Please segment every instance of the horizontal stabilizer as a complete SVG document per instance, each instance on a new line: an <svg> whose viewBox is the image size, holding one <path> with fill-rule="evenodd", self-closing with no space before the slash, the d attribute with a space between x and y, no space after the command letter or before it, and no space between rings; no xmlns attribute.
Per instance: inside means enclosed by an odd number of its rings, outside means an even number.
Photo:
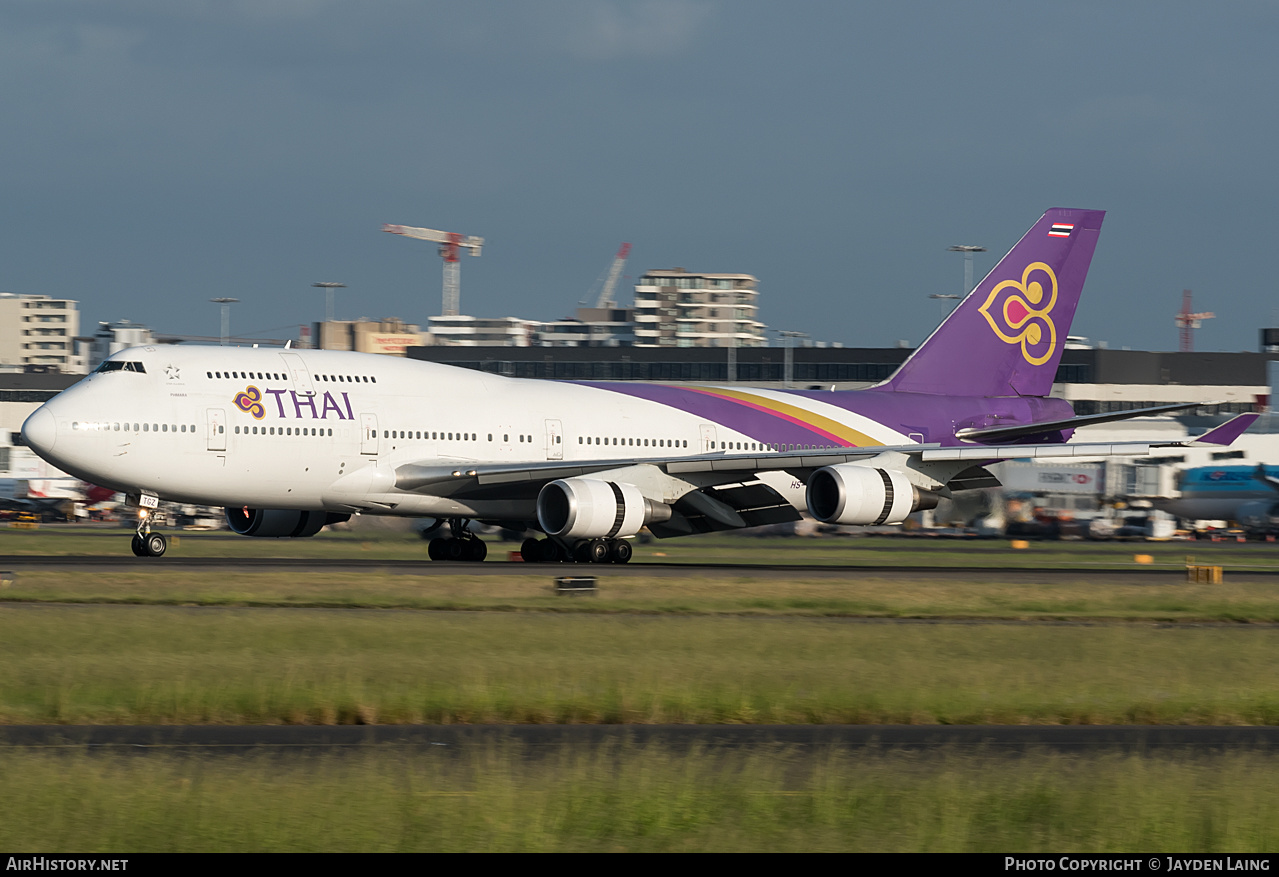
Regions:
<svg viewBox="0 0 1279 877"><path fill-rule="evenodd" d="M1245 413L1236 416L1186 444L1190 446L1202 446L1206 445L1219 446L1229 446L1260 417L1260 413Z"/></svg>
<svg viewBox="0 0 1279 877"><path fill-rule="evenodd" d="M1118 412L1079 416L1057 420L998 427L963 429L956 432L956 437L964 441L975 442L998 443L1028 436L1042 435L1085 426L1192 409L1211 403L1180 403Z"/></svg>

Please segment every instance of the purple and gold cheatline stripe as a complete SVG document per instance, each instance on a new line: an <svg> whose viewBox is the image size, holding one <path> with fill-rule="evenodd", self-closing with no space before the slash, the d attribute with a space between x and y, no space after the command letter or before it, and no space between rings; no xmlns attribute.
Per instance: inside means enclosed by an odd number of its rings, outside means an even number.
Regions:
<svg viewBox="0 0 1279 877"><path fill-rule="evenodd" d="M883 444L861 432L830 418L787 403L743 391L694 387L684 387L688 391L732 401L758 411L764 412L811 431L841 446L850 447L877 446Z"/></svg>

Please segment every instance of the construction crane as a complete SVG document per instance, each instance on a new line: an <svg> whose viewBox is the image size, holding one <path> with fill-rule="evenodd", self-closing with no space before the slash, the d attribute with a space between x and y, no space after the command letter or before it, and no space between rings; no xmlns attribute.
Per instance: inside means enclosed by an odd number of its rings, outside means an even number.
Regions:
<svg viewBox="0 0 1279 877"><path fill-rule="evenodd" d="M459 233L389 224L383 224L382 231L440 244L439 254L443 259L443 287L442 316L455 316L459 314L460 298L460 279L459 248L467 248L472 256L480 256L484 239L476 236L464 236Z"/></svg>
<svg viewBox="0 0 1279 877"><path fill-rule="evenodd" d="M1214 318L1215 314L1211 312L1192 313L1192 291L1186 288L1183 292L1183 302L1181 311L1175 315L1175 323L1180 329L1180 340L1179 351L1184 352L1192 352L1194 348L1193 337L1193 330L1200 328L1203 320Z"/></svg>
<svg viewBox="0 0 1279 877"><path fill-rule="evenodd" d="M597 308L613 308L617 306L614 297L615 288L628 258L631 247L631 243L622 243L611 265L595 306Z"/></svg>

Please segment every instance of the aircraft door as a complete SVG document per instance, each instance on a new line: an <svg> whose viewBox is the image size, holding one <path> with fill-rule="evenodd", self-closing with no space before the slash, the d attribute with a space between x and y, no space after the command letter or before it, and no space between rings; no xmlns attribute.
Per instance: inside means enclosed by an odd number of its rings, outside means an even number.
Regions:
<svg viewBox="0 0 1279 877"><path fill-rule="evenodd" d="M546 419L545 424L546 446L546 460L562 460L564 455L563 448L563 432L560 420Z"/></svg>
<svg viewBox="0 0 1279 877"><path fill-rule="evenodd" d="M361 429L361 454L374 455L378 454L378 427L376 413L360 413Z"/></svg>
<svg viewBox="0 0 1279 877"><path fill-rule="evenodd" d="M282 353L281 356L291 376L299 396L312 396L316 395L309 371L299 355L291 353Z"/></svg>
<svg viewBox="0 0 1279 877"><path fill-rule="evenodd" d="M707 453L715 450L716 440L716 429L714 425L708 424L700 424L701 444L701 453Z"/></svg>
<svg viewBox="0 0 1279 877"><path fill-rule="evenodd" d="M223 409L207 409L206 415L207 423L207 450L212 451L226 451L226 437L225 433L226 423L225 413Z"/></svg>

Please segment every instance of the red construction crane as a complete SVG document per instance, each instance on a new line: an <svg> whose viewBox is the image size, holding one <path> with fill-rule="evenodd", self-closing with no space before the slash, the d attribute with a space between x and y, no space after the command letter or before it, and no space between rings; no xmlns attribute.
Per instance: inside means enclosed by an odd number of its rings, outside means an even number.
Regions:
<svg viewBox="0 0 1279 877"><path fill-rule="evenodd" d="M1215 314L1211 312L1192 313L1192 291L1187 289L1183 291L1183 302L1181 311L1175 315L1175 323L1180 329L1180 338L1179 351L1184 352L1193 352L1194 347L1193 338L1193 330L1200 328L1203 320L1214 318Z"/></svg>
<svg viewBox="0 0 1279 877"><path fill-rule="evenodd" d="M615 288L628 258L631 247L631 243L622 243L613 261L596 304L596 308L616 308L616 303L614 296Z"/></svg>
<svg viewBox="0 0 1279 877"><path fill-rule="evenodd" d="M476 236L465 236L461 234L430 229L384 224L381 230L412 238L441 244L438 253L444 259L443 272L443 290L442 315L454 316L459 314L460 298L460 279L459 248L467 248L472 256L480 256L484 239Z"/></svg>

